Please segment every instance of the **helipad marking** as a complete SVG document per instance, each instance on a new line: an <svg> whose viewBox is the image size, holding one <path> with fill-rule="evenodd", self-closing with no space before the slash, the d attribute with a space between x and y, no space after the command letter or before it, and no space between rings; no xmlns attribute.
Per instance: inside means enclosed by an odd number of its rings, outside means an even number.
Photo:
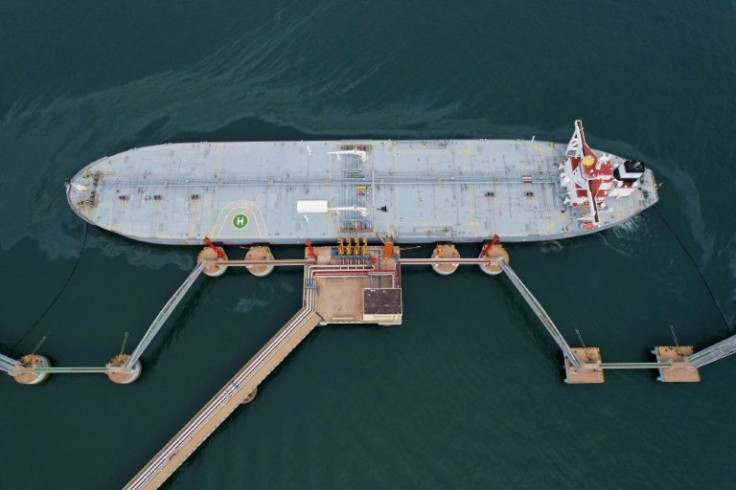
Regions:
<svg viewBox="0 0 736 490"><path fill-rule="evenodd" d="M233 217L232 224L232 226L236 229L241 230L247 227L248 223L248 218L245 214L239 213Z"/></svg>

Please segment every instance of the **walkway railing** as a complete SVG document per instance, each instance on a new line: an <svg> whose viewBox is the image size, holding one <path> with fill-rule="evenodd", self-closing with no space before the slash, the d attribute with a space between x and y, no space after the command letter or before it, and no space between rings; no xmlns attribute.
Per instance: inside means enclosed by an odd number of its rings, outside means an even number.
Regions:
<svg viewBox="0 0 736 490"><path fill-rule="evenodd" d="M692 367L699 368L736 353L736 334L709 347L690 355L687 359Z"/></svg>
<svg viewBox="0 0 736 490"><path fill-rule="evenodd" d="M152 489L158 488L247 397L255 392L258 386L321 321L321 317L314 312L314 289L305 291L305 304L276 334L174 437L124 488L124 490Z"/></svg>
<svg viewBox="0 0 736 490"><path fill-rule="evenodd" d="M538 318L545 327L559 347L562 351L564 356L572 365L576 369L580 367L581 363L572 351L570 347L552 320L541 305L505 260L501 259L496 262L502 269Z"/></svg>
<svg viewBox="0 0 736 490"><path fill-rule="evenodd" d="M0 354L0 371L4 372L9 373L15 368L18 362L10 357Z"/></svg>
<svg viewBox="0 0 736 490"><path fill-rule="evenodd" d="M124 365L112 369L132 369L202 272L206 266L242 267L250 265L295 266L307 266L315 263L310 259L288 259L286 260L216 260L198 264L159 312ZM552 320L542 306L505 261L497 261L498 264L544 326L562 351L564 356L577 369L581 364ZM0 353L0 371L13 375L23 370L41 373L109 373L111 368L107 366L81 367L46 367L42 366L22 367L19 361ZM694 368L700 368L736 353L736 334L683 359ZM401 258L399 265L426 265L450 263L460 265L477 265L489 263L489 258ZM667 363L602 363L601 369L646 369L672 367Z"/></svg>
<svg viewBox="0 0 736 490"><path fill-rule="evenodd" d="M125 364L126 369L132 369L135 365L143 353L155 337L158 332L192 286L207 265L203 262L197 265L185 280L170 298L154 319L148 329L143 336L141 340L132 353Z"/></svg>

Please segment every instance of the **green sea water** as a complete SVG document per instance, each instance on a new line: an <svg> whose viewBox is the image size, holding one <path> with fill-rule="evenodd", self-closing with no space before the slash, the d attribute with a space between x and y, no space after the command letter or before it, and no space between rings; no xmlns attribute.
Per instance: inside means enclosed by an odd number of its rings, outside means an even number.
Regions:
<svg viewBox="0 0 736 490"><path fill-rule="evenodd" d="M67 206L62 183L91 161L129 148L168 142L353 138L531 138L567 141L575 118L583 118L591 146L645 161L662 183L659 205L624 226L577 240L509 246L512 264L573 344L579 329L587 346L601 346L604 361L647 361L652 346L672 343L671 324L680 342L701 348L736 332L736 203L736 4L732 1L578 1L350 2L305 0L276 2L1 2L0 15L0 352L18 357L46 338L39 350L57 365L100 365L119 352L125 331L130 333L128 351L193 265L197 250L145 245L84 225ZM608 371L603 386L564 385L560 352L505 278L490 278L469 267L446 279L426 269L404 270L404 324L399 327L321 327L260 387L257 401L237 411L164 486L171 489L236 488L282 489L479 488L727 489L736 487L735 357L704 368L699 385L665 385L650 371ZM26 387L0 375L0 488L109 489L121 487L301 305L301 274L293 269L259 280L239 271L200 281L143 357L144 374L136 384L118 387L100 375L56 375L40 386ZM297 248L279 248L277 257L298 256ZM472 257L480 247L466 246L462 252ZM411 251L416 257L430 254L427 247Z"/></svg>

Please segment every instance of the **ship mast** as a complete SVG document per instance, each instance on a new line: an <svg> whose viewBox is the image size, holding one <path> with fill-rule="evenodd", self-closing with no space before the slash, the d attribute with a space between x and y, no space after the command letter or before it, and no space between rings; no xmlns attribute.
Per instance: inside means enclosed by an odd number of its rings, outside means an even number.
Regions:
<svg viewBox="0 0 736 490"><path fill-rule="evenodd" d="M586 142L583 127L581 120L576 120L574 133L566 149L565 156L565 161L561 166L561 184L567 191L565 202L576 208L588 208L588 213L577 219L582 222L582 228L591 229L600 226L599 208L612 186L613 176L613 170L609 155L597 156Z"/></svg>

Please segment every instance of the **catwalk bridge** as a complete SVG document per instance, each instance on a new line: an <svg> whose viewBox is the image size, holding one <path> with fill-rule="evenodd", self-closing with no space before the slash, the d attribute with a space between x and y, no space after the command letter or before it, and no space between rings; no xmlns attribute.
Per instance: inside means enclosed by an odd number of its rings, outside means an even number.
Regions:
<svg viewBox="0 0 736 490"><path fill-rule="evenodd" d="M125 490L159 488L209 436L242 404L251 402L255 397L259 386L318 325L371 323L385 325L400 325L403 318L401 266L431 266L438 274L449 275L462 265L475 265L489 275L504 274L541 323L562 353L567 384L602 383L604 370L613 369L658 369L662 382L691 382L700 380L698 369L736 352L736 335L695 353L691 346L658 346L653 349L654 362L604 363L598 347L571 347L551 318L509 264L508 253L494 241L485 245L479 258L462 258L453 245L438 245L431 258L401 258L399 248L389 243L377 247L349 240L336 247L313 247L308 244L303 259L276 260L267 247L252 247L243 260L229 260L222 249L211 244L200 253L197 265L164 305L131 353L117 355L104 366L78 367L55 367L43 356L33 353L18 359L0 354L0 369L22 384L39 384L51 374L105 373L115 383L129 383L135 381L141 373L141 358L169 318L201 275L216 277L233 267L244 267L255 276L264 277L276 267L303 267L303 289L302 306L277 332L149 462L126 484Z"/></svg>

